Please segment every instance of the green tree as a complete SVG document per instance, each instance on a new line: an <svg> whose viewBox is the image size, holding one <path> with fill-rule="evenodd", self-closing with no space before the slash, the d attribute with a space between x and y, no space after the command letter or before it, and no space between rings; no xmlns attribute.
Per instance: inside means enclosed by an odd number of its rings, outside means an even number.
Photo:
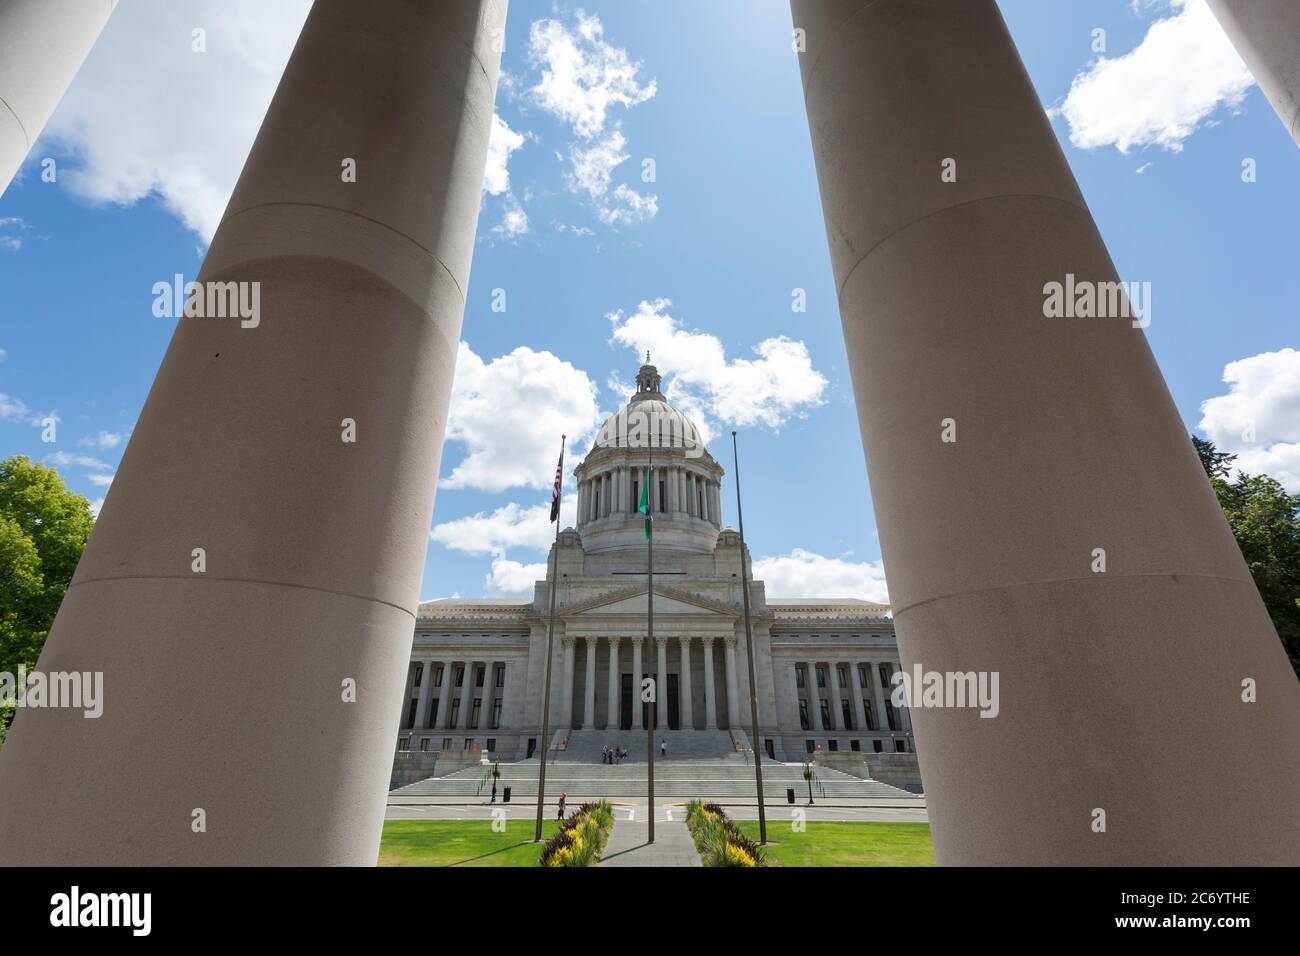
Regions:
<svg viewBox="0 0 1300 956"><path fill-rule="evenodd" d="M1300 494L1291 495L1274 479L1265 475L1250 475L1239 471L1234 479L1230 478L1236 456L1218 451L1212 443L1193 436L1193 442L1249 569L1296 672L1300 676Z"/></svg>
<svg viewBox="0 0 1300 956"><path fill-rule="evenodd" d="M31 462L26 456L16 456L0 462L0 670L15 673L20 665L33 669L94 523L87 499L68 490L55 470ZM13 709L0 707L0 743L13 716Z"/></svg>

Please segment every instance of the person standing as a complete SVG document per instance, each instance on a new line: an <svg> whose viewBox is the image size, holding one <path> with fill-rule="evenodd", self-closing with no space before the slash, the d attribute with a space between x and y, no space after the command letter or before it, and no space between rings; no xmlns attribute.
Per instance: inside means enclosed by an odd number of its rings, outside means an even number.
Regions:
<svg viewBox="0 0 1300 956"><path fill-rule="evenodd" d="M561 793L558 804L558 814L557 819L563 821L565 814L565 809L567 798L567 793Z"/></svg>
<svg viewBox="0 0 1300 956"><path fill-rule="evenodd" d="M666 757L666 739L661 738L661 757Z"/></svg>

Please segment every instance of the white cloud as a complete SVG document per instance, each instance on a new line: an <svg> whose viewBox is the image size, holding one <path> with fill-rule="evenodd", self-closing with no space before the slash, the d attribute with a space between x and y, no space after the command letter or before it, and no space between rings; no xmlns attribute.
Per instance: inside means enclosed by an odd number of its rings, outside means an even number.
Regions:
<svg viewBox="0 0 1300 956"><path fill-rule="evenodd" d="M494 493L511 487L549 488L552 484L561 434L568 434L570 450L592 435L602 420L596 402L597 387L586 373L546 351L538 352L523 346L486 363L462 341L458 356L446 440L465 443L467 455L440 484L444 488L473 488Z"/></svg>
<svg viewBox="0 0 1300 956"><path fill-rule="evenodd" d="M493 234L508 240L513 240L529 232L529 219L522 205L512 194L508 194L505 201L502 221L492 229Z"/></svg>
<svg viewBox="0 0 1300 956"><path fill-rule="evenodd" d="M492 121L483 186L484 191L492 195L500 195L510 188L508 165L511 154L523 147L526 140L525 135L512 130L507 123L494 113Z"/></svg>
<svg viewBox="0 0 1300 956"><path fill-rule="evenodd" d="M534 592L536 582L545 578L547 567L546 562L526 565L507 559L501 558L492 560L491 569L484 579L488 595L503 597L522 597L531 596Z"/></svg>
<svg viewBox="0 0 1300 956"><path fill-rule="evenodd" d="M88 476L88 479L97 486L106 488L110 486L114 478L114 474L93 474Z"/></svg>
<svg viewBox="0 0 1300 956"><path fill-rule="evenodd" d="M773 598L854 598L888 604L888 595L882 562L855 562L840 558L831 558L797 548L787 555L761 558L753 562L752 571L754 578L765 582L767 596Z"/></svg>
<svg viewBox="0 0 1300 956"><path fill-rule="evenodd" d="M626 316L621 310L607 315L613 327L613 340L634 349L639 356L649 350L656 365L669 376L666 396L705 429L709 415L729 425L744 426L762 425L773 429L821 404L828 380L813 367L805 343L782 336L763 340L753 347L755 359L728 359L722 342L712 334L687 330L667 311L672 302L666 298L640 302L635 312ZM703 412L705 420L695 417Z"/></svg>
<svg viewBox="0 0 1300 956"><path fill-rule="evenodd" d="M100 497L90 502L90 510L94 518L98 518L105 500L105 497Z"/></svg>
<svg viewBox="0 0 1300 956"><path fill-rule="evenodd" d="M489 513L483 512L435 525L430 532L430 539L448 548L469 554L503 556L512 548L525 548L545 553L554 541L555 527L549 520L550 498L541 503L526 507L512 501ZM576 495L564 494L561 500L560 523L562 527L573 526L576 518Z"/></svg>
<svg viewBox="0 0 1300 956"><path fill-rule="evenodd" d="M113 449L122 444L128 437L126 433L101 431L96 435L83 438L77 443L84 447L91 447L103 449Z"/></svg>
<svg viewBox="0 0 1300 956"><path fill-rule="evenodd" d="M44 427L47 419L52 419L57 423L60 419L57 412L36 412L18 397L0 392L0 421L7 421L39 427Z"/></svg>
<svg viewBox="0 0 1300 956"><path fill-rule="evenodd" d="M1201 404L1202 417L1197 426L1220 450L1237 454L1236 468L1251 474L1268 473L1293 493L1300 493L1300 351L1287 348L1274 352L1266 352L1231 362L1224 367L1223 380L1228 386L1228 394L1210 398Z"/></svg>
<svg viewBox="0 0 1300 956"><path fill-rule="evenodd" d="M44 457L41 461L56 468L64 468L79 467L101 471L110 471L111 466L99 459L89 456L75 454L64 451L56 451Z"/></svg>
<svg viewBox="0 0 1300 956"><path fill-rule="evenodd" d="M120 4L44 133L59 153L76 157L77 164L61 163L58 180L73 193L93 203L132 204L151 195L206 241L212 237L310 7L310 0L226 0L218 5L205 0L139 0ZM191 30L206 29L206 53L191 50Z"/></svg>
<svg viewBox="0 0 1300 956"><path fill-rule="evenodd" d="M7 357L8 353L2 348L0 348L0 362L3 362Z"/></svg>
<svg viewBox="0 0 1300 956"><path fill-rule="evenodd" d="M1220 108L1238 108L1254 80L1204 0L1171 0L1173 15L1153 23L1139 46L1116 59L1102 56L1075 77L1063 103L1048 113L1065 117L1070 127L1070 142L1078 148L1089 149L1112 145L1124 154L1134 147L1157 145L1173 152L1181 151L1184 141L1203 125L1211 124Z"/></svg>
<svg viewBox="0 0 1300 956"><path fill-rule="evenodd" d="M0 217L0 230L6 230L8 234L0 234L0 251L15 253L21 250L23 243L22 237L18 233L29 231L31 227L22 217Z"/></svg>
<svg viewBox="0 0 1300 956"><path fill-rule="evenodd" d="M637 80L641 63L632 61L625 50L606 43L603 38L603 28L598 18L577 10L575 27L572 31L556 20L538 20L531 25L529 41L529 61L541 70L540 80L530 91L535 101L545 110L570 125L581 139L590 139L604 129L610 108L616 104L629 108L652 98L657 90L653 80L643 85Z"/></svg>

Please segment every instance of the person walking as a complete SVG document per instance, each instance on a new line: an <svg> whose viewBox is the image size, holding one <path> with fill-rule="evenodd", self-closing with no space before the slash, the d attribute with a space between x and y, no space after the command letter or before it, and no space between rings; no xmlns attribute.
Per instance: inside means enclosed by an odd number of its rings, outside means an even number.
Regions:
<svg viewBox="0 0 1300 956"><path fill-rule="evenodd" d="M666 757L666 739L661 738L661 757Z"/></svg>
<svg viewBox="0 0 1300 956"><path fill-rule="evenodd" d="M497 784L494 778L491 792L491 796L490 803L494 804L496 802L497 792Z"/></svg>

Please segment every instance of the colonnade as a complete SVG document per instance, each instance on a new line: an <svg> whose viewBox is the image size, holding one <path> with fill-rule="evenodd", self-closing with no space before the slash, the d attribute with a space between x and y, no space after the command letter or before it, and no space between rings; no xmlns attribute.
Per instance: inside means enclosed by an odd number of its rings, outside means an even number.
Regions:
<svg viewBox="0 0 1300 956"><path fill-rule="evenodd" d="M696 517L719 526L721 512L719 483L679 463L653 467L651 486L651 504L655 513L666 512ZM640 498L639 482L645 470L633 465L616 465L579 482L578 523L583 524L616 514L637 512Z"/></svg>

